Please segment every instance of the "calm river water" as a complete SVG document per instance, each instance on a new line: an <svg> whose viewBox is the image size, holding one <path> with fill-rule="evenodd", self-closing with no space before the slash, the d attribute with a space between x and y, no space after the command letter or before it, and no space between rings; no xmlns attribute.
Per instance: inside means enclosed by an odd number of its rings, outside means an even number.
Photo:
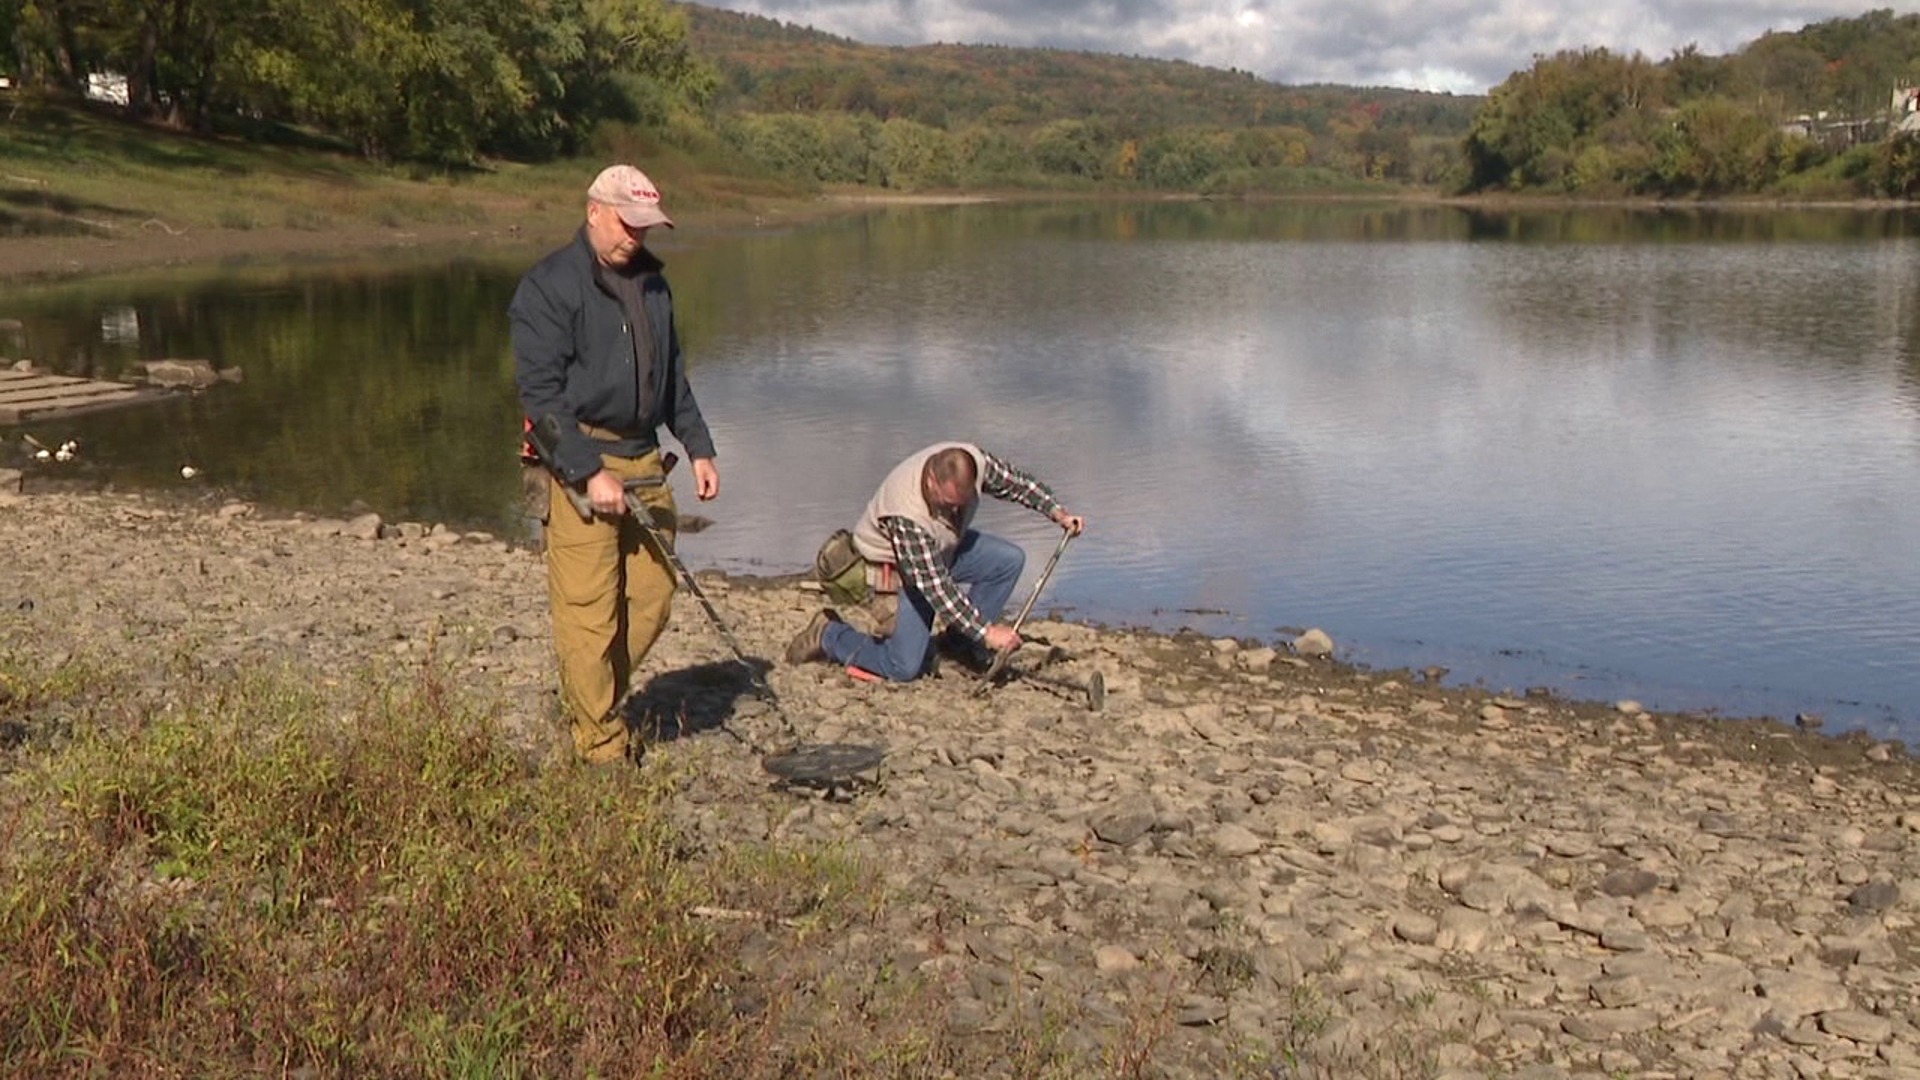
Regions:
<svg viewBox="0 0 1920 1080"><path fill-rule="evenodd" d="M723 498L701 510L717 523L683 544L689 563L757 573L801 570L826 531L849 520L893 461L935 438L972 438L1049 480L1091 528L1067 553L1041 605L1096 620L1273 640L1318 625L1348 659L1381 667L1444 665L1452 680L1735 715L1819 713L1833 728L1920 739L1920 217L1856 212L1488 214L1438 207L1083 204L896 209L773 234L701 237L694 221L664 242L698 393L722 451ZM75 472L134 486L179 487L182 463L205 470L202 479L284 508L336 513L357 499L391 518L443 519L515 532L515 410L503 307L531 253L454 260L226 268L11 287L0 295L0 356L30 356L69 373L115 376L139 358L200 357L243 369L245 381L160 405L27 426L42 441L83 440ZM1030 582L1053 543L1050 527L1026 512L991 506L983 521L1028 545Z"/></svg>

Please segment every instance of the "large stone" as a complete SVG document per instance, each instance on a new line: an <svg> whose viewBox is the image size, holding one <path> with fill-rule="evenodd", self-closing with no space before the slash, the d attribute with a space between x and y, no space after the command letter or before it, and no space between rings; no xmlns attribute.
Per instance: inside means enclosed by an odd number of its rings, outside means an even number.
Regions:
<svg viewBox="0 0 1920 1080"><path fill-rule="evenodd" d="M1155 822L1155 816L1151 809L1136 808L1113 811L1095 816L1090 825L1096 837L1103 841L1122 847L1129 845L1151 830Z"/></svg>
<svg viewBox="0 0 1920 1080"><path fill-rule="evenodd" d="M1607 874L1597 885L1598 890L1606 895L1618 897L1640 897L1652 892L1660 883L1659 876L1649 871L1637 869L1622 869Z"/></svg>
<svg viewBox="0 0 1920 1080"><path fill-rule="evenodd" d="M1479 952L1489 947L1497 929L1495 920L1486 914L1466 907L1453 907L1442 913L1434 944L1442 949L1470 953Z"/></svg>
<svg viewBox="0 0 1920 1080"><path fill-rule="evenodd" d="M1660 1015L1655 1009L1640 1007L1604 1009L1569 1017L1562 1022L1562 1030L1578 1039L1590 1042L1604 1041L1619 1035L1634 1034L1650 1030L1659 1024Z"/></svg>
<svg viewBox="0 0 1920 1080"><path fill-rule="evenodd" d="M1175 1023L1181 1026L1190 1027L1209 1026L1220 1023L1228 1017L1230 1010L1226 1001L1215 998L1197 996L1188 999L1174 1017Z"/></svg>
<svg viewBox="0 0 1920 1080"><path fill-rule="evenodd" d="M1255 854L1263 848L1264 843L1257 834L1243 826L1235 824L1222 824L1210 836L1211 845L1218 854L1228 857L1240 857Z"/></svg>
<svg viewBox="0 0 1920 1080"><path fill-rule="evenodd" d="M1891 1041L1893 1032L1891 1019L1862 1011L1849 1009L1839 1009L1820 1014L1818 1019L1820 1030L1829 1034L1867 1045L1879 1045Z"/></svg>
<svg viewBox="0 0 1920 1080"><path fill-rule="evenodd" d="M345 523L341 530L341 534L348 537L365 541L375 541L380 540L383 522L378 513L367 513L356 517Z"/></svg>
<svg viewBox="0 0 1920 1080"><path fill-rule="evenodd" d="M1851 1004L1847 989L1837 981L1800 973L1772 972L1761 976L1759 982L1760 995L1768 1000L1768 1013L1782 1023L1790 1025L1805 1017L1847 1008Z"/></svg>
<svg viewBox="0 0 1920 1080"><path fill-rule="evenodd" d="M1330 656L1334 650L1334 641L1323 631L1314 627L1296 638L1293 643L1294 652L1302 656L1321 657Z"/></svg>
<svg viewBox="0 0 1920 1080"><path fill-rule="evenodd" d="M1877 914L1885 911L1893 906L1899 898L1898 888L1893 882L1885 880L1867 882L1853 890L1848 897L1849 904L1854 912L1865 914ZM4 489L4 485L0 483L0 489Z"/></svg>
<svg viewBox="0 0 1920 1080"><path fill-rule="evenodd" d="M1279 656L1273 647L1261 647L1241 652L1237 655L1236 661L1240 667L1252 672L1264 672L1270 669Z"/></svg>
<svg viewBox="0 0 1920 1080"><path fill-rule="evenodd" d="M1596 980L1590 985L1589 991L1594 1000L1607 1009L1615 1009L1638 1004L1646 999L1647 993L1645 982L1638 975L1624 975Z"/></svg>
<svg viewBox="0 0 1920 1080"><path fill-rule="evenodd" d="M199 388L212 385L219 380L219 376L209 361L197 359L193 360L166 359L146 362L143 366L148 381L163 387L186 387Z"/></svg>
<svg viewBox="0 0 1920 1080"><path fill-rule="evenodd" d="M1411 912L1400 915L1394 923L1394 934L1401 939L1415 945L1431 945L1435 943L1439 930L1439 922L1432 917L1418 912Z"/></svg>

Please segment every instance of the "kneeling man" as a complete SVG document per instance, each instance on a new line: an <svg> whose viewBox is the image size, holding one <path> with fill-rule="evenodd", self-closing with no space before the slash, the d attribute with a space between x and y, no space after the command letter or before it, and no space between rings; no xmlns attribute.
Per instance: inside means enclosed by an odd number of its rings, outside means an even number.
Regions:
<svg viewBox="0 0 1920 1080"><path fill-rule="evenodd" d="M923 449L895 466L870 500L852 532L855 547L868 564L868 582L879 594L897 592L897 616L891 634L873 638L841 620L832 609L821 610L791 643L785 657L791 664L828 659L897 683L915 679L928 668L932 630L937 619L946 625L948 635L967 642L983 665L993 653L1015 650L1022 641L1012 626L998 622L1024 568L1025 554L1016 544L969 527L983 493L1033 509L1076 536L1084 527L1084 519L1067 511L1044 483L971 443L944 442Z"/></svg>

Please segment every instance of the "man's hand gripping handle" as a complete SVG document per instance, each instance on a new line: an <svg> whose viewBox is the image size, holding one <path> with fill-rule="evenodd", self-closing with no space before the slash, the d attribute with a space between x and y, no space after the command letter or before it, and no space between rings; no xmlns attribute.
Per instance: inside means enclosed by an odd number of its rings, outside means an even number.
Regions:
<svg viewBox="0 0 1920 1080"><path fill-rule="evenodd" d="M556 414L548 413L532 424L527 433L527 440L541 463L554 479L583 521L591 521L595 515L594 508L582 488L566 481L558 466L558 451L562 422ZM670 451L662 456L662 477L625 482L627 487L643 487L660 486L677 463L678 456Z"/></svg>

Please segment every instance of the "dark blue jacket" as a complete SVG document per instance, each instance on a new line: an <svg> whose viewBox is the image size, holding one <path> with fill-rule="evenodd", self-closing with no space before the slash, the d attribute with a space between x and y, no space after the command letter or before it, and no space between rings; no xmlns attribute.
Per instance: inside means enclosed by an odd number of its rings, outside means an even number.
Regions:
<svg viewBox="0 0 1920 1080"><path fill-rule="evenodd" d="M635 329L625 307L601 277L610 272L596 259L582 228L571 243L547 255L523 277L508 308L521 406L531 420L553 412L563 418L557 463L564 479L577 485L600 468L600 453L636 458L658 447L658 429L663 423L694 459L714 457L715 449L688 382L673 316L672 298L658 258L642 247L628 270L640 276L645 326L639 328L641 348L651 350L653 395L643 401L635 365ZM620 435L620 441L600 441L581 433L580 422Z"/></svg>

